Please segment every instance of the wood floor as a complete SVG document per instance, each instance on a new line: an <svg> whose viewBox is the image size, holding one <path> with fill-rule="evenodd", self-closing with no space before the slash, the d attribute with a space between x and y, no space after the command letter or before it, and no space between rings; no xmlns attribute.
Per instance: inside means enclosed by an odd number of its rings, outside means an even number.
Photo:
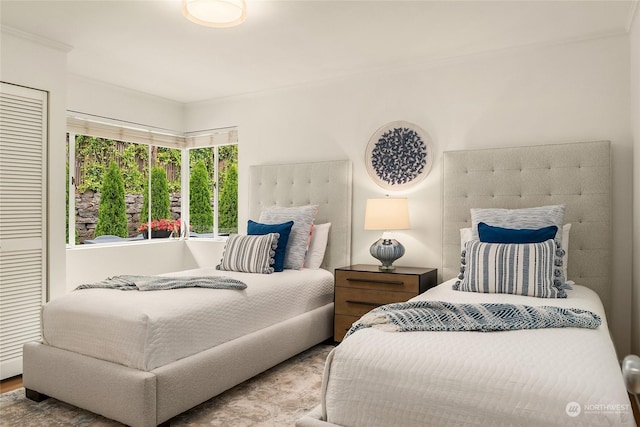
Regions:
<svg viewBox="0 0 640 427"><path fill-rule="evenodd" d="M22 377L23 376L20 375L13 377L0 381L0 393L4 393L7 392L12 391L21 387L22 387Z"/></svg>
<svg viewBox="0 0 640 427"><path fill-rule="evenodd" d="M0 381L0 394L14 390L22 387L22 375L17 376ZM637 425L640 426L640 408L638 408L637 401L634 396L629 395L633 410L635 420Z"/></svg>

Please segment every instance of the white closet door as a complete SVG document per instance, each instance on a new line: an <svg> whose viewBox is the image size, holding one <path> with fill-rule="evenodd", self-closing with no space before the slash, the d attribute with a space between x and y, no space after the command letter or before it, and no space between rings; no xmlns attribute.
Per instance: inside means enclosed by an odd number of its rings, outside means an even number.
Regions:
<svg viewBox="0 0 640 427"><path fill-rule="evenodd" d="M0 377L4 379L22 373L22 347L24 343L41 339L40 310L46 297L47 263L46 244L47 166L47 92L4 83L0 83L0 323Z"/></svg>

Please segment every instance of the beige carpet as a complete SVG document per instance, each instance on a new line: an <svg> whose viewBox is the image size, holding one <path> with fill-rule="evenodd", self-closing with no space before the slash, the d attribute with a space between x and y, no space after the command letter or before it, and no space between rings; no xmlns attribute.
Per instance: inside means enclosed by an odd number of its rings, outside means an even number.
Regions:
<svg viewBox="0 0 640 427"><path fill-rule="evenodd" d="M296 420L319 404L321 380L325 358L333 347L328 345L318 345L198 406L173 419L171 426L293 426ZM4 427L81 426L122 426L119 423L69 405L54 399L48 399L39 403L26 399L23 388L0 395L0 425Z"/></svg>

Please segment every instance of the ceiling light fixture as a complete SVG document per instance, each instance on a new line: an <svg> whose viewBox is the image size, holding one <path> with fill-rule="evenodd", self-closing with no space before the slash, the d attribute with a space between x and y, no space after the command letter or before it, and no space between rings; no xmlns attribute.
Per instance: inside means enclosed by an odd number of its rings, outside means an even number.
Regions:
<svg viewBox="0 0 640 427"><path fill-rule="evenodd" d="M235 26L240 24L246 20L246 4L245 0L182 0L182 11L184 16L191 21L200 25L222 28Z"/></svg>

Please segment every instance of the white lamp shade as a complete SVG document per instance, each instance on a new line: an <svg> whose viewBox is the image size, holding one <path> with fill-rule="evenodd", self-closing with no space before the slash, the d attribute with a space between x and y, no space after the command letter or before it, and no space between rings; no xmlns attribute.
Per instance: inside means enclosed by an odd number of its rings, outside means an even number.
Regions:
<svg viewBox="0 0 640 427"><path fill-rule="evenodd" d="M364 229L368 230L400 230L409 229L409 219L408 198L378 198L376 199L368 199L366 204Z"/></svg>
<svg viewBox="0 0 640 427"><path fill-rule="evenodd" d="M182 0L182 11L184 16L191 21L201 25L213 27L229 27L238 25L246 20L246 5L245 0Z"/></svg>

